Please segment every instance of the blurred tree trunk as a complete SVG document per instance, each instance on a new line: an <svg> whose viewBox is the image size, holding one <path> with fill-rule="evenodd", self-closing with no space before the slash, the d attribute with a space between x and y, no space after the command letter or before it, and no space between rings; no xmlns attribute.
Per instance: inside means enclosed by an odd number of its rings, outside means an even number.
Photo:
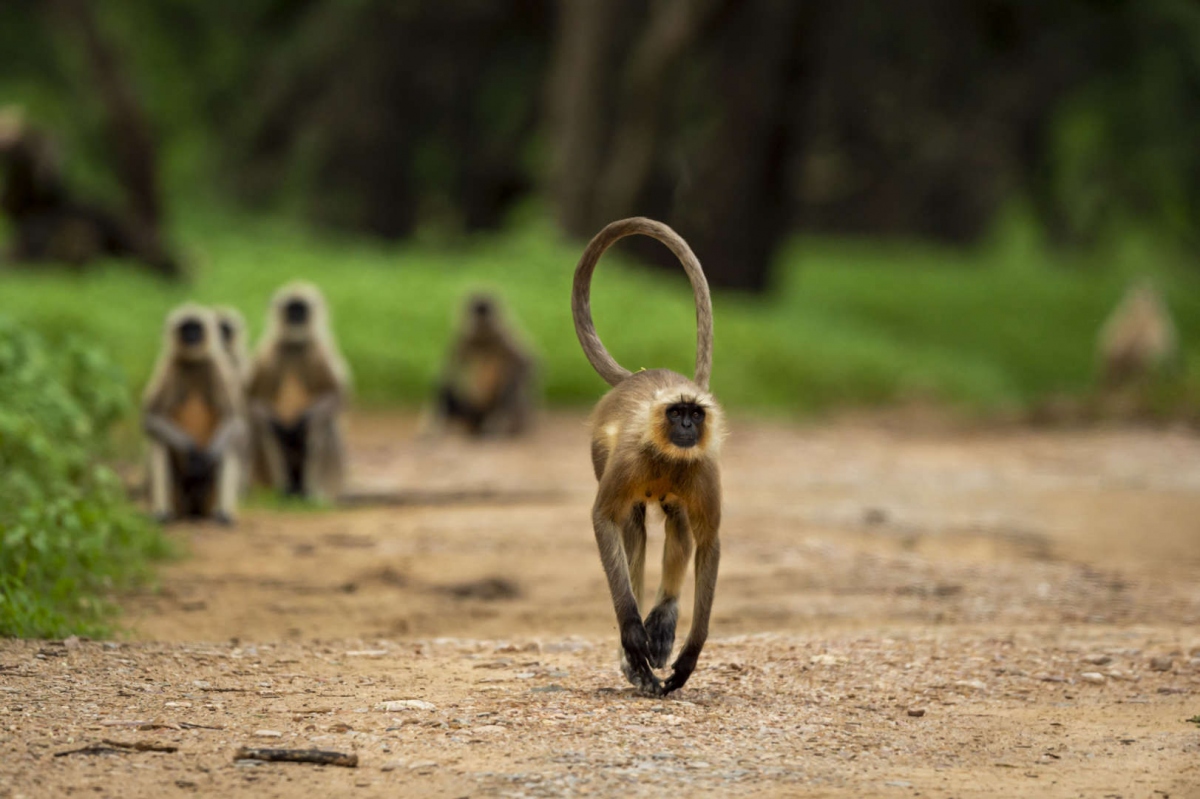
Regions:
<svg viewBox="0 0 1200 799"><path fill-rule="evenodd" d="M653 8L644 32L633 50L623 76L617 120L605 167L599 176L596 220L602 223L641 213L639 205L651 181L655 159L659 152L665 107L669 100L667 94L678 63L693 50L706 25L728 0L661 0Z"/></svg>
<svg viewBox="0 0 1200 799"><path fill-rule="evenodd" d="M677 228L701 258L709 279L714 285L756 291L767 289L772 257L789 228L792 163L797 154L797 121L803 117L793 112L793 104L808 93L799 90L799 84L807 77L804 67L814 4L797 3L790 0L765 0L752 4L738 4L724 17L713 46L717 49L711 86L716 113L711 130L694 161L695 176L681 186L674 216Z"/></svg>
<svg viewBox="0 0 1200 799"><path fill-rule="evenodd" d="M100 99L106 109L109 145L115 156L115 168L129 206L130 233L143 260L166 276L178 276L181 271L180 263L168 253L162 235L163 216L155 142L148 119L113 47L104 39L91 4L86 0L52 0L50 7L67 25L80 40L86 61Z"/></svg>
<svg viewBox="0 0 1200 799"><path fill-rule="evenodd" d="M570 235L583 237L593 235L595 188L599 179L611 126L608 111L608 99L612 95L618 55L616 44L622 15L630 13L629 4L621 0L574 0L558 5L558 16L551 59L547 105L551 155L549 187L560 225Z"/></svg>

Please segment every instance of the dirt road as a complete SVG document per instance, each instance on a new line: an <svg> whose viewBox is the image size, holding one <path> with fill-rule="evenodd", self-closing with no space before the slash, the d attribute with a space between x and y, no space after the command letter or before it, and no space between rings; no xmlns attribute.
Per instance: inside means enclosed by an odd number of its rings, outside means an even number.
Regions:
<svg viewBox="0 0 1200 799"><path fill-rule="evenodd" d="M463 796L688 795L1200 797L1200 707L1200 438L1179 431L900 431L874 421L801 428L772 423L736 422L726 451L722 573L711 641L690 684L665 701L634 696L617 671L613 617L588 522L593 489L581 416L554 416L525 443L416 442L409 417L357 416L352 427L352 487L358 494L391 494L395 504L331 512L250 510L236 529L197 527L175 531L192 554L164 568L161 591L128 598L129 641L0 642L0 796ZM238 746L311 747L358 754L358 768L234 761ZM651 563L662 545L661 525L651 525ZM137 751L122 743L176 747L174 752Z"/></svg>

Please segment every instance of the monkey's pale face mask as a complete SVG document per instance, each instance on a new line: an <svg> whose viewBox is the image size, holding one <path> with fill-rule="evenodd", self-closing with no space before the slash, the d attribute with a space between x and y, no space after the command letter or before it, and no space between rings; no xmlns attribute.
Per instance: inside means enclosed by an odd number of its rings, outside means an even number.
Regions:
<svg viewBox="0 0 1200 799"><path fill-rule="evenodd" d="M669 427L667 437L675 446L686 449L696 446L704 438L706 415L706 411L701 405L691 402L680 402L668 406L665 412L667 423Z"/></svg>

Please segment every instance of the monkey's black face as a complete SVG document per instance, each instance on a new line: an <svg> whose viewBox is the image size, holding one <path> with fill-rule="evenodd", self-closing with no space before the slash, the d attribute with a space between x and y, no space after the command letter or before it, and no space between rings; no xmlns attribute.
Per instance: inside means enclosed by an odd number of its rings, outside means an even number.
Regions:
<svg viewBox="0 0 1200 799"><path fill-rule="evenodd" d="M471 313L474 318L478 320L485 320L490 319L493 313L493 304L491 300L486 298L477 298L471 302Z"/></svg>
<svg viewBox="0 0 1200 799"><path fill-rule="evenodd" d="M668 436L672 444L681 448L689 448L695 446L699 441L703 433L706 415L704 408L696 403L684 402L669 406L666 411L667 419L670 427Z"/></svg>
<svg viewBox="0 0 1200 799"><path fill-rule="evenodd" d="M284 318L287 324L297 326L303 325L308 322L310 314L309 304L305 300L299 299L294 299L287 302L283 307Z"/></svg>
<svg viewBox="0 0 1200 799"><path fill-rule="evenodd" d="M177 326L177 337L180 344L186 347L193 347L204 343L205 333L203 325L199 320L193 319L186 319Z"/></svg>

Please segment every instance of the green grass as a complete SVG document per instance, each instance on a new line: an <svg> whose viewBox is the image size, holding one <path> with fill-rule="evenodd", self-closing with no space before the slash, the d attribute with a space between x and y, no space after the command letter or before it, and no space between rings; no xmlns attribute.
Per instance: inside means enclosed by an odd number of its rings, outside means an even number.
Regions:
<svg viewBox="0 0 1200 799"><path fill-rule="evenodd" d="M728 406L739 409L805 411L926 399L985 410L1018 406L1051 394L1081 394L1092 384L1095 332L1131 277L1148 270L1164 285L1185 346L1200 334L1200 277L1168 262L1152 245L1135 239L1091 256L1061 256L1010 234L1003 245L960 251L928 246L800 239L789 247L779 263L779 291L762 299L718 292L715 298L716 348L713 388ZM499 290L541 355L545 393L551 403L587 403L605 388L579 351L569 313L569 288L581 243L563 241L544 222L525 222L504 233L453 243L419 242L391 245L315 233L285 222L191 209L180 226L179 237L195 268L195 280L186 286L167 284L118 263L77 275L55 270L0 272L0 309L54 338L77 333L113 352L138 390L154 361L162 316L184 299L235 304L246 314L252 333L261 330L267 300L279 283L303 277L321 284L331 303L334 327L354 374L359 402L374 406L411 405L424 401L449 339L457 306L464 292L480 286ZM601 336L619 361L629 368L665 366L690 374L694 343L694 318L689 289L682 275L634 269L614 252L597 272L593 306ZM1194 358L1187 366L1188 381L1195 382L1200 366Z"/></svg>

